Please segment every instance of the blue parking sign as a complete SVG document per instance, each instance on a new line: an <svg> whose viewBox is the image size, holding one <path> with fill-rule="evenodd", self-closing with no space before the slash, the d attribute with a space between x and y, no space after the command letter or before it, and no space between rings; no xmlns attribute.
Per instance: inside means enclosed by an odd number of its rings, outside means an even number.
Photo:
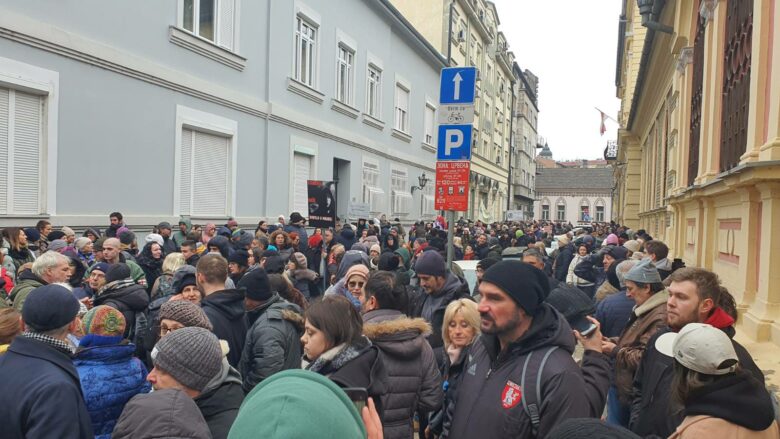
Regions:
<svg viewBox="0 0 780 439"><path fill-rule="evenodd" d="M439 125L438 135L437 160L444 161L456 160L460 161L464 160L467 161L471 159L471 149L472 125Z"/></svg>
<svg viewBox="0 0 780 439"><path fill-rule="evenodd" d="M440 94L440 103L445 104L453 104L474 103L475 87L477 72L476 67L452 67L442 69L441 73Z"/></svg>

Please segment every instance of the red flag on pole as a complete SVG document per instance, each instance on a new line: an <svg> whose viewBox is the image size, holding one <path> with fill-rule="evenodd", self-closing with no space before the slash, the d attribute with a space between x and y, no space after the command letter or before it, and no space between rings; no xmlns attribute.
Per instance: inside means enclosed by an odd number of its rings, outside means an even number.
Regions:
<svg viewBox="0 0 780 439"><path fill-rule="evenodd" d="M605 122L608 117L605 113L600 110L598 110L600 113L601 117L600 134L603 136L605 134L606 130Z"/></svg>

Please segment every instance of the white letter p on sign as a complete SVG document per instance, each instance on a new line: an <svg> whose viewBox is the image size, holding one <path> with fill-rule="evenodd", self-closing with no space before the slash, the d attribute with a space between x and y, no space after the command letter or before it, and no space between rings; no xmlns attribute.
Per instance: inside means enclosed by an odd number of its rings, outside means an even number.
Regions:
<svg viewBox="0 0 780 439"><path fill-rule="evenodd" d="M452 149L456 149L461 147L463 143L463 134L461 130L455 129L447 129L445 132L446 139L445 142L445 155L447 156L451 155Z"/></svg>

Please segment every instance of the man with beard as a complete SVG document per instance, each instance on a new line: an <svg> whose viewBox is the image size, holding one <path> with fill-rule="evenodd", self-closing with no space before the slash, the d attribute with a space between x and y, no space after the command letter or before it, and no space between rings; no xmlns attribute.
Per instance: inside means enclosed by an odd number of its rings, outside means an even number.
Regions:
<svg viewBox="0 0 780 439"><path fill-rule="evenodd" d="M681 423L686 415L681 407L674 407L671 401L672 379L674 372L674 359L659 352L655 346L656 339L666 332L678 332L688 323L706 323L724 331L731 338L741 368L764 384L764 376L746 349L734 340L735 330L736 305L732 296L721 284L717 274L703 268L687 267L673 272L669 277L669 297L667 301L667 319L668 327L660 329L647 343L647 347L635 376L629 428L642 437L653 435L664 437L670 436Z"/></svg>
<svg viewBox="0 0 780 439"><path fill-rule="evenodd" d="M110 225L105 231L105 236L109 238L118 238L117 233L118 229L122 227L126 227L123 221L123 215L119 212L112 212L110 215Z"/></svg>
<svg viewBox="0 0 780 439"><path fill-rule="evenodd" d="M519 261L506 260L493 265L484 274L479 289L481 296L479 307L482 335L474 342L460 377L454 408L444 421L450 423L450 438L495 437L513 437L520 438L545 437L555 425L569 418L597 417L601 415L609 383L609 365L607 357L600 351L601 333L597 327L587 338L575 333L585 348L581 370L571 357L576 343L571 329L562 315L544 301L550 291L547 277L541 270Z"/></svg>

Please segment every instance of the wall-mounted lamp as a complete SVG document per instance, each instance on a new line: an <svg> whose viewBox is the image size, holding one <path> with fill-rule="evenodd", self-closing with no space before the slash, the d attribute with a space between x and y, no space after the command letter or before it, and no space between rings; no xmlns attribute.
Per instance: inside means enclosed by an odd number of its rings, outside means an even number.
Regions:
<svg viewBox="0 0 780 439"><path fill-rule="evenodd" d="M661 32L670 34L674 33L674 29L670 26L664 25L660 23L653 21L652 20L654 0L637 0L637 4L641 18L641 24L646 28Z"/></svg>

